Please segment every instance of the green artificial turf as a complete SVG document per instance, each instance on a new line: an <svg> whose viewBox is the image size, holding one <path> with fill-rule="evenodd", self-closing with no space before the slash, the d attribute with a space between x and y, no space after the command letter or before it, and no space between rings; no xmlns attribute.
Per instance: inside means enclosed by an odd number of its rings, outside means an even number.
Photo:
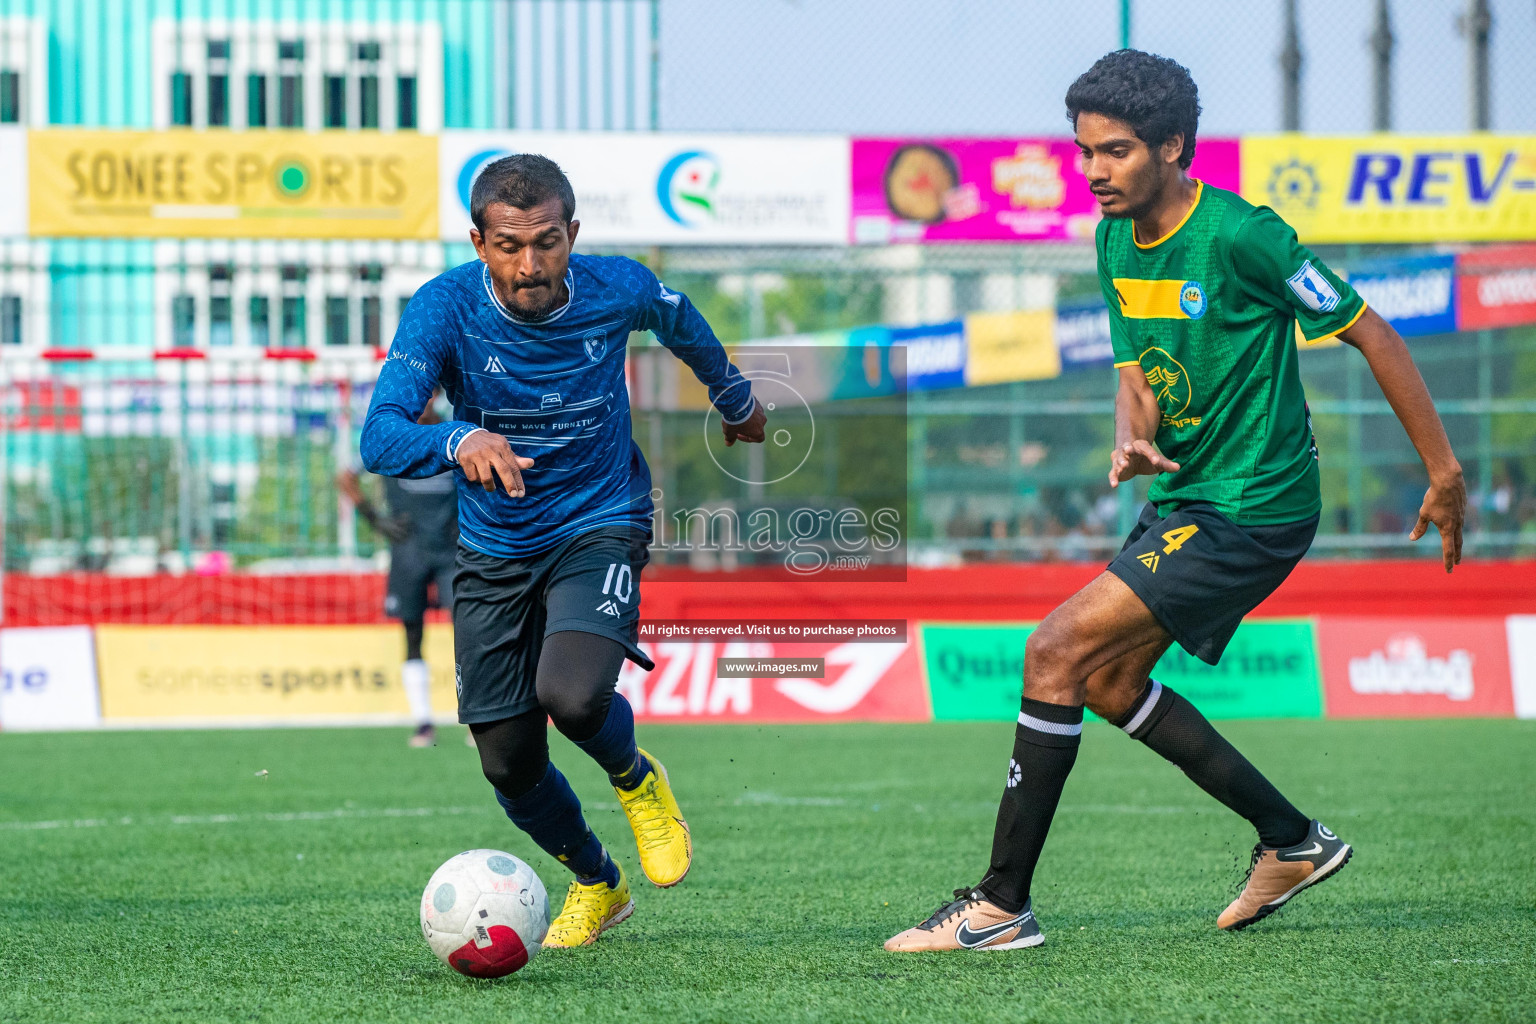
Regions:
<svg viewBox="0 0 1536 1024"><path fill-rule="evenodd" d="M559 902L567 877L504 820L457 729L437 749L409 750L400 729L0 735L0 1021L446 1021L1162 1021L1526 1021L1536 1018L1536 722L1283 722L1224 723L1223 729L1300 805L1357 846L1347 870L1241 935L1218 933L1213 921L1239 885L1253 838L1247 827L1139 745L1104 725L1090 725L1038 874L1034 901L1048 941L1040 949L992 954L890 955L879 944L983 872L1013 729L999 724L642 727L642 741L667 763L696 840L696 867L680 888L658 892L639 876L633 842L598 769L562 740L553 747L600 833L636 880L637 913L590 949L544 952L520 973L497 983L462 979L435 960L418 932L418 894L436 865L463 848L502 847L530 860Z"/></svg>

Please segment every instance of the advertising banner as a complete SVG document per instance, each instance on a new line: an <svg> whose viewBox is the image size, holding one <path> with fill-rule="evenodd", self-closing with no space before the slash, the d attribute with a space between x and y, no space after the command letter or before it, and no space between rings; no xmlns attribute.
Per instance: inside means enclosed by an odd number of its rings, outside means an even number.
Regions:
<svg viewBox="0 0 1536 1024"><path fill-rule="evenodd" d="M1457 269L1460 276L1458 295L1458 323L1461 330L1496 328L1536 322L1536 244L1488 247L1460 254L1457 258Z"/></svg>
<svg viewBox="0 0 1536 1024"><path fill-rule="evenodd" d="M557 162L572 182L583 243L590 245L845 244L848 219L848 141L846 137L777 135L448 131L439 136L441 237L454 241L466 241L471 225L469 205L472 184L485 164L512 153L541 153Z"/></svg>
<svg viewBox="0 0 1536 1024"><path fill-rule="evenodd" d="M1511 716L1514 712L1505 619L1501 618L1392 618L1329 616L1319 621L1318 630L1328 718L1487 716Z"/></svg>
<svg viewBox="0 0 1536 1024"><path fill-rule="evenodd" d="M629 699L637 719L661 722L810 722L844 720L903 722L927 721L932 718L914 643L781 643L745 642L661 642L641 645L658 667L649 673L627 660L621 672L617 689ZM821 661L822 676L753 678L719 673L721 658L800 658Z"/></svg>
<svg viewBox="0 0 1536 1024"><path fill-rule="evenodd" d="M1521 718L1536 718L1536 615L1508 616L1506 622L1515 715Z"/></svg>
<svg viewBox="0 0 1536 1024"><path fill-rule="evenodd" d="M932 390L964 386L968 351L963 321L957 320L939 324L889 329L889 344L905 348L906 387L909 391Z"/></svg>
<svg viewBox="0 0 1536 1024"><path fill-rule="evenodd" d="M968 352L964 372L965 384L972 386L1005 382L1055 378L1061 371L1061 362L1054 338L1055 314L1052 309L1030 311L973 313L965 316L964 329Z"/></svg>
<svg viewBox="0 0 1536 1024"><path fill-rule="evenodd" d="M409 708L399 679L404 645L399 625L351 626L153 626L103 625L96 628L102 715L107 721L244 720L273 722L335 718L405 718ZM423 654L432 669L432 699L435 712L450 713L456 709L452 628L433 624L426 628Z"/></svg>
<svg viewBox="0 0 1536 1024"><path fill-rule="evenodd" d="M28 133L30 231L37 236L368 239L433 239L438 237L437 137L413 133L262 131L134 131L47 129Z"/></svg>
<svg viewBox="0 0 1536 1024"><path fill-rule="evenodd" d="M1323 711L1312 622L1303 620L1255 620L1242 623L1218 666L1209 666L1175 646L1157 663L1153 676L1178 691L1210 718L1319 718ZM1025 645L1034 623L943 624L925 623L920 628L924 663L936 720L1014 720L1019 713Z"/></svg>
<svg viewBox="0 0 1536 1024"><path fill-rule="evenodd" d="M57 627L11 628L0 630L0 731L92 728L100 722L95 656L90 626L63 626Z"/></svg>
<svg viewBox="0 0 1536 1024"><path fill-rule="evenodd" d="M1304 243L1382 242L1387 243L1520 240L1536 237L1536 137L1484 135L1448 136L1377 135L1327 138L1296 134L1244 137L1241 142L1242 194L1249 202L1270 206L1294 227Z"/></svg>
<svg viewBox="0 0 1536 1024"><path fill-rule="evenodd" d="M1071 139L1041 137L1017 139L944 138L865 138L852 141L852 241L857 244L975 241L1061 240L1092 238L1099 216L1097 204L1079 168L1077 147ZM1236 139L1200 139L1190 173L1218 187L1235 190L1239 187L1239 145Z"/></svg>
<svg viewBox="0 0 1536 1024"><path fill-rule="evenodd" d="M26 197L28 193L27 142L27 129L16 126L0 126L0 196L5 197L0 203L0 238L26 236L28 232Z"/></svg>
<svg viewBox="0 0 1536 1024"><path fill-rule="evenodd" d="M1072 369L1113 366L1113 355L1108 308L1099 296L1069 300L1057 306L1055 324L1056 342L1063 367Z"/></svg>
<svg viewBox="0 0 1536 1024"><path fill-rule="evenodd" d="M1443 254L1367 263L1349 268L1348 281L1369 305L1404 337L1454 332L1457 328L1457 285L1454 254Z"/></svg>

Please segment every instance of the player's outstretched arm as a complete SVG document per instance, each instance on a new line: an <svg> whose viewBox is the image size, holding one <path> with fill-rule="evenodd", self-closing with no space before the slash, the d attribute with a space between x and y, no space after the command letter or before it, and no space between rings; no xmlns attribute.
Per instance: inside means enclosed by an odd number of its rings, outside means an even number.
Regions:
<svg viewBox="0 0 1536 1024"><path fill-rule="evenodd" d="M753 396L751 385L730 362L723 347L703 316L683 294L666 288L648 269L638 267L639 304L632 328L638 331L651 331L661 343L693 370L696 378L708 388L711 403L721 413L726 441L730 446L737 440L760 444L765 436L766 412Z"/></svg>
<svg viewBox="0 0 1536 1024"><path fill-rule="evenodd" d="M1432 522L1441 535L1443 562L1448 573L1462 558L1462 537L1467 498L1461 466L1455 457L1444 428L1427 388L1399 333L1369 307L1354 325L1339 335L1341 340L1358 349L1365 356L1374 376L1417 451L1431 480L1409 540L1418 541Z"/></svg>
<svg viewBox="0 0 1536 1024"><path fill-rule="evenodd" d="M1154 439L1161 420L1161 410L1139 364L1120 366L1116 405L1116 444L1111 456L1110 485L1114 487L1138 475L1154 475L1165 472L1177 472L1181 466L1162 455L1155 446Z"/></svg>

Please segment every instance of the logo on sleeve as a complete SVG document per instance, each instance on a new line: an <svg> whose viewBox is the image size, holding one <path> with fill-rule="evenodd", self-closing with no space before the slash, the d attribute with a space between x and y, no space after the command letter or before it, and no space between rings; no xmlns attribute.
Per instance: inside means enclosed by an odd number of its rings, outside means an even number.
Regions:
<svg viewBox="0 0 1536 1024"><path fill-rule="evenodd" d="M1325 313L1332 311L1340 302L1340 295L1322 274L1308 260L1287 280L1287 284L1304 305L1316 312Z"/></svg>
<svg viewBox="0 0 1536 1024"><path fill-rule="evenodd" d="M660 298L675 307L679 306L681 299L681 294L670 291L664 284L659 283L660 293Z"/></svg>
<svg viewBox="0 0 1536 1024"><path fill-rule="evenodd" d="M1200 319L1205 313L1207 309L1207 301L1206 296L1200 283L1196 281L1186 281L1181 287L1179 295L1179 308L1190 319Z"/></svg>

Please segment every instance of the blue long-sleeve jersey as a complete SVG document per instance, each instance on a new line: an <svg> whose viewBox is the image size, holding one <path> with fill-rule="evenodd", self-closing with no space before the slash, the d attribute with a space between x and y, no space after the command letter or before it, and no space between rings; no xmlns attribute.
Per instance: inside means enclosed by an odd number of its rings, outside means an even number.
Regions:
<svg viewBox="0 0 1536 1024"><path fill-rule="evenodd" d="M632 259L572 254L566 277L568 304L536 322L519 319L496 297L487 267L477 260L449 270L419 289L406 309L379 377L361 435L361 458L369 472L394 477L426 477L452 469L458 479L460 542L480 552L506 558L525 558L602 525L629 524L650 531L653 510L650 471L633 438L624 364L629 333L648 330L692 369L727 422L743 421L754 408L750 385L731 362L706 321L686 297L663 286L652 272ZM469 482L453 458L459 442L478 426L504 435L515 453L536 460L523 474L526 495L518 500ZM454 407L454 420L429 426L415 423L437 386L443 387Z"/></svg>

